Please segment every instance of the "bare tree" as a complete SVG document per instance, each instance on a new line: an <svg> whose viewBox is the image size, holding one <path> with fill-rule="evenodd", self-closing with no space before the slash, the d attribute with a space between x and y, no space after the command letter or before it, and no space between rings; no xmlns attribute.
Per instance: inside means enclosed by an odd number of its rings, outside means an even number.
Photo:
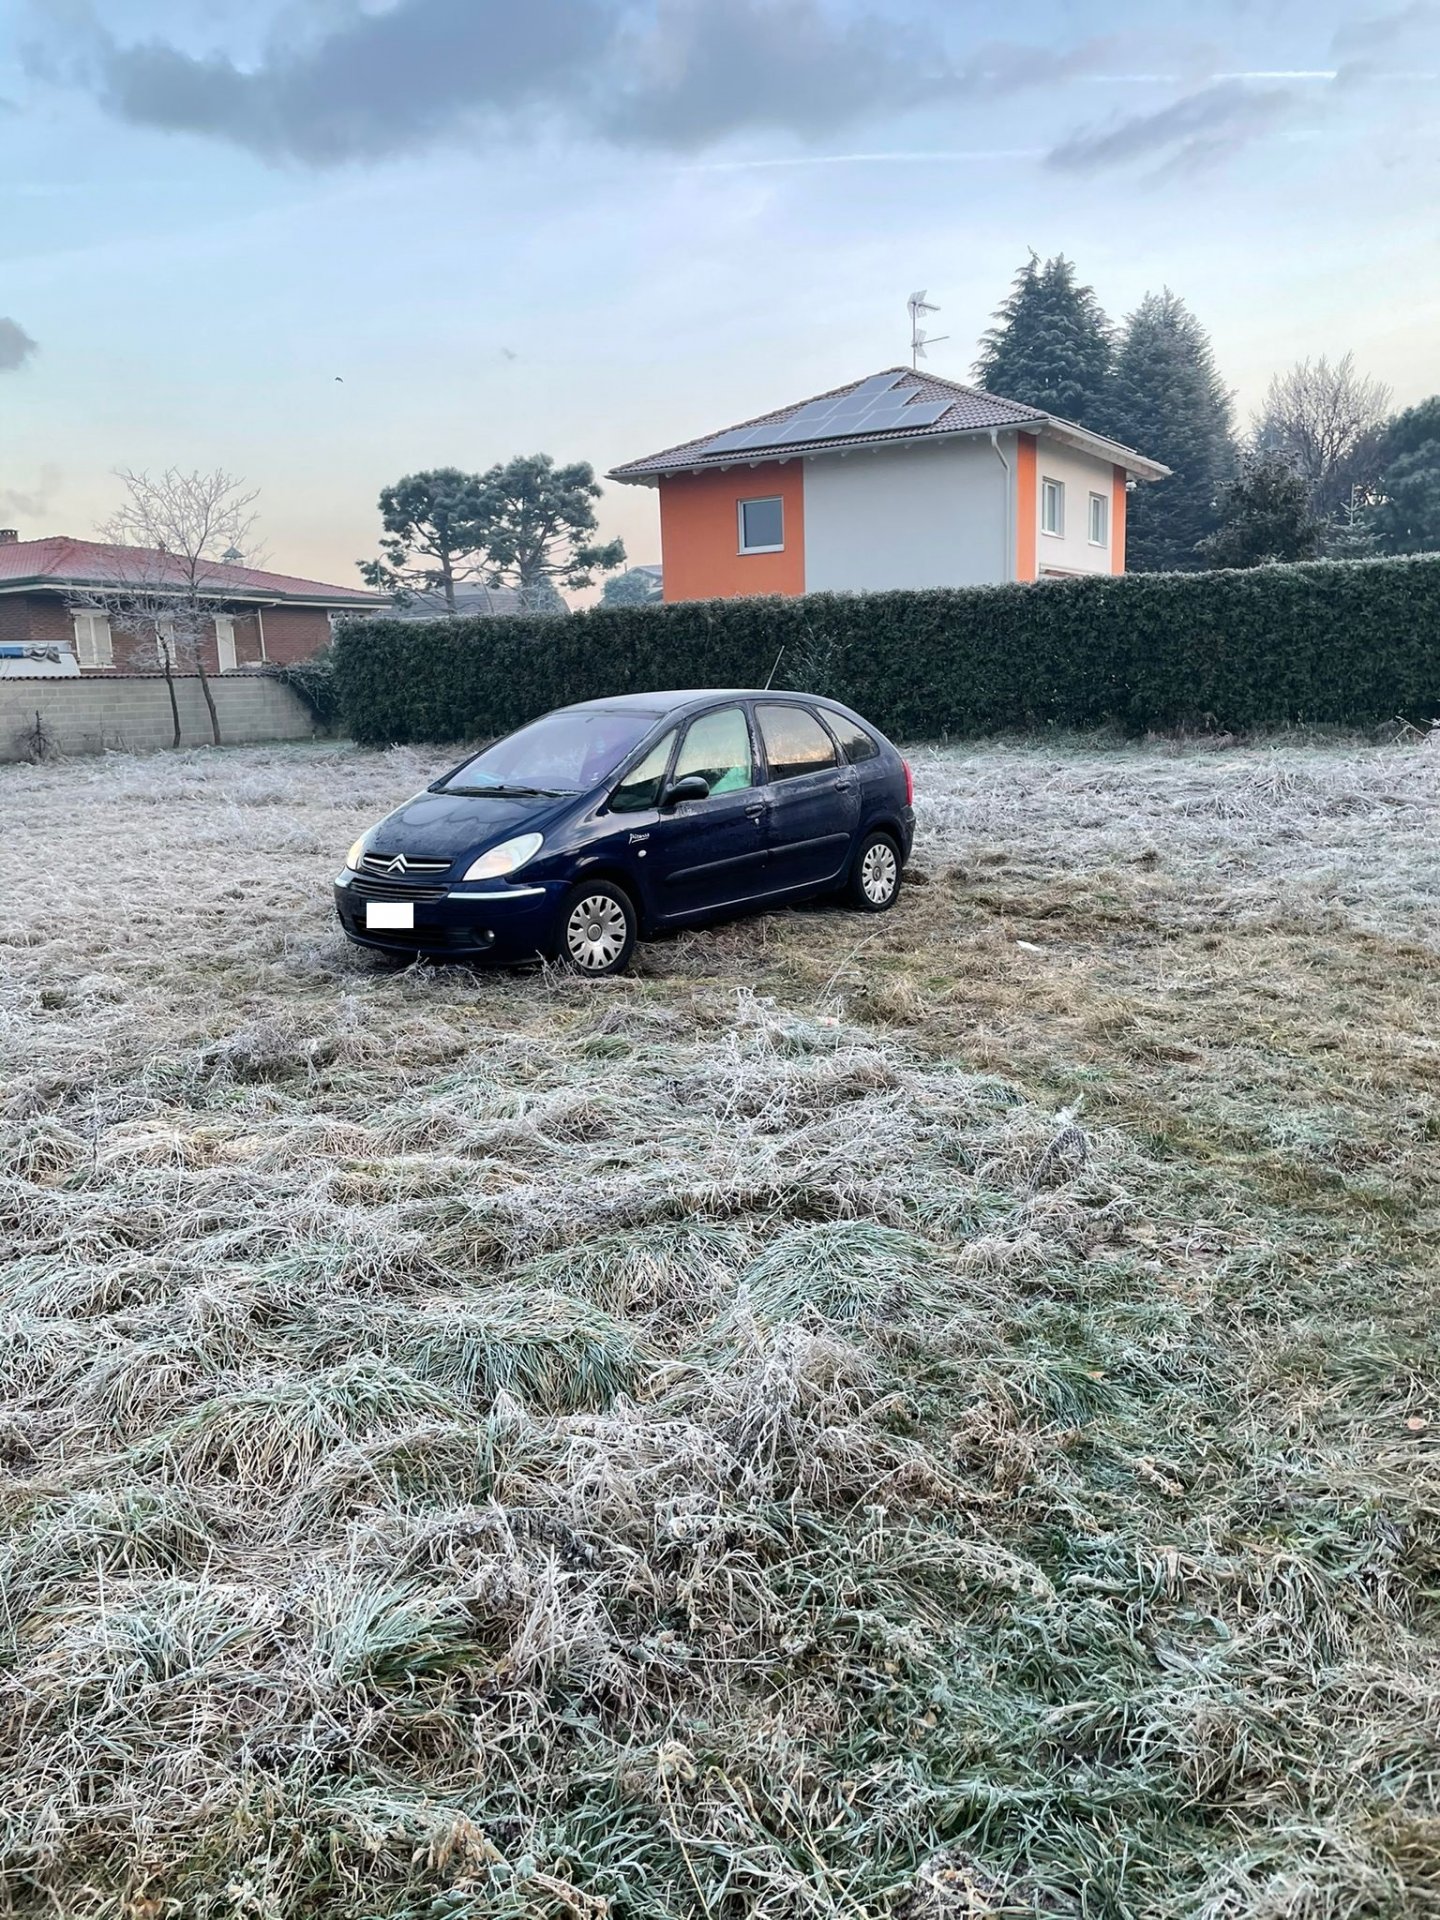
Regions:
<svg viewBox="0 0 1440 1920"><path fill-rule="evenodd" d="M1327 519L1336 516L1350 499L1353 486L1365 486L1372 476L1365 471L1389 414L1392 390L1383 382L1358 374L1351 352L1332 365L1324 355L1312 362L1309 358L1273 377L1255 424L1253 439L1257 453L1279 455L1305 480L1313 507Z"/></svg>
<svg viewBox="0 0 1440 1920"><path fill-rule="evenodd" d="M124 505L98 531L113 550L113 578L75 598L76 604L105 611L115 629L155 639L170 696L175 746L181 743L181 724L174 678L176 667L198 673L215 745L221 745L220 723L204 659L203 642L226 601L231 569L242 559L254 566L255 494L225 470L186 473L172 467L157 475L123 469L118 475L127 493Z"/></svg>

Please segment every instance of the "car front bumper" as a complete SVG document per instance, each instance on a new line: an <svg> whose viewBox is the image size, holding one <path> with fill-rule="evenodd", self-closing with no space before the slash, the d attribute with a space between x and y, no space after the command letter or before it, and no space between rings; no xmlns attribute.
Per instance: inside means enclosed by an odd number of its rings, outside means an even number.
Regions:
<svg viewBox="0 0 1440 1920"><path fill-rule="evenodd" d="M337 877L333 887L336 910L346 936L354 943L394 953L513 963L539 958L553 950L557 910L566 889L563 883L491 882L463 884L448 888L377 889L356 887L357 876L348 870ZM369 927L366 907L384 902L413 905L414 928Z"/></svg>

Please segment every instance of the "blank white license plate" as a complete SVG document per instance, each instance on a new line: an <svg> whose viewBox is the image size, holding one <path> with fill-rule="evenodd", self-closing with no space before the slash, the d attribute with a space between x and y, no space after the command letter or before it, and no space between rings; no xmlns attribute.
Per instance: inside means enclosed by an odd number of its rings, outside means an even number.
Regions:
<svg viewBox="0 0 1440 1920"><path fill-rule="evenodd" d="M415 924L413 902L367 902L366 907L366 929L413 929Z"/></svg>

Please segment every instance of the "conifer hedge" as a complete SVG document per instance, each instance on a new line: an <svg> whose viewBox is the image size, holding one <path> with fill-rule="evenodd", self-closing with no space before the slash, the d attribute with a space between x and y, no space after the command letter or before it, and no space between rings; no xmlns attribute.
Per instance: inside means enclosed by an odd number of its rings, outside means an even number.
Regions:
<svg viewBox="0 0 1440 1920"><path fill-rule="evenodd" d="M967 589L723 600L656 607L600 608L572 615L413 622L365 618L341 626L333 650L336 693L348 731L362 744L475 740L502 734L554 706L607 694L656 688L761 686L802 688L850 703L898 740L1033 728L1117 725L1131 732L1188 727L1239 730L1299 723L1368 723L1399 715L1421 722L1440 715L1440 555L1356 563L1326 562L1214 573L1134 575Z"/></svg>

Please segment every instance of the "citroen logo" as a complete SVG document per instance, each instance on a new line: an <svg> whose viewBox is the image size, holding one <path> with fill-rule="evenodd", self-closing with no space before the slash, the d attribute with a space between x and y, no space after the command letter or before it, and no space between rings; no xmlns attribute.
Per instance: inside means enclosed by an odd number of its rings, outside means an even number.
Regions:
<svg viewBox="0 0 1440 1920"><path fill-rule="evenodd" d="M389 874L403 874L408 870L406 857L402 854L391 860L384 870Z"/></svg>

